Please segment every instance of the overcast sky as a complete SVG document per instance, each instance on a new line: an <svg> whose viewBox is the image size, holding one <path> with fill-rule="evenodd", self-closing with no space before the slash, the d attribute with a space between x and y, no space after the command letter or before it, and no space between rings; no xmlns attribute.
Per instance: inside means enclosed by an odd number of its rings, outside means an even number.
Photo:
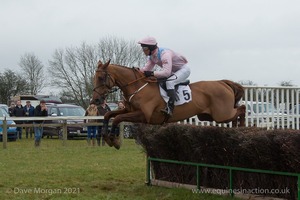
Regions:
<svg viewBox="0 0 300 200"><path fill-rule="evenodd" d="M25 0L0 0L0 57L0 70L9 69L20 70L18 64L21 56L27 53L34 53L43 63L47 68L49 60L56 49L74 46L78 46L83 42L90 44L97 44L102 37L113 36L127 40L138 40L146 36L155 36L160 47L167 47L186 56L192 71L191 81L206 80L229 79L235 81L250 80L259 85L277 86L281 81L290 81L295 85L300 86L300 0L146 0Z"/></svg>

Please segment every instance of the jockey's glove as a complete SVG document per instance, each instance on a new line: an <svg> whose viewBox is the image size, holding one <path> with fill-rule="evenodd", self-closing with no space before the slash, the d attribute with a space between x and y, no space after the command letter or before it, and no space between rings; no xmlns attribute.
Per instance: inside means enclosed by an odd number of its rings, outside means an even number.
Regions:
<svg viewBox="0 0 300 200"><path fill-rule="evenodd" d="M144 71L144 75L147 77L154 76L154 72L152 71Z"/></svg>

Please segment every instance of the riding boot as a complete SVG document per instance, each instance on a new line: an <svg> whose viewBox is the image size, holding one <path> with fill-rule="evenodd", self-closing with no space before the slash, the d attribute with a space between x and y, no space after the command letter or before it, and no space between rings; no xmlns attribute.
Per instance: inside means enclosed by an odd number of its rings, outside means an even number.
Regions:
<svg viewBox="0 0 300 200"><path fill-rule="evenodd" d="M164 114L169 115L171 117L173 113L174 105L174 104L176 97L175 89L169 89L171 90L167 90L167 95L169 96L169 100L165 109L161 110Z"/></svg>
<svg viewBox="0 0 300 200"><path fill-rule="evenodd" d="M92 146L95 146L96 142L96 138L92 138Z"/></svg>

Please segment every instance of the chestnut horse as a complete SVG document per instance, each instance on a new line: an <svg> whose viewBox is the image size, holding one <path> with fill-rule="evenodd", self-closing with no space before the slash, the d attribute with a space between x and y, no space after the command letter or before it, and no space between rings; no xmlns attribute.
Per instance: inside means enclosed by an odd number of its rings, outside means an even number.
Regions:
<svg viewBox="0 0 300 200"><path fill-rule="evenodd" d="M125 104L125 109L107 112L104 117L102 132L104 139L110 146L115 146L118 150L120 147L119 139L115 132L117 125L122 121L153 124L160 124L180 121L191 117L197 115L200 121L215 121L218 123L225 123L233 121L235 126L239 116L240 121L240 126L244 126L245 116L245 105L237 106L238 102L244 94L244 90L241 85L228 80L208 81L201 81L190 84L192 95L192 101L175 107L172 116L168 119L160 110L166 107L166 103L160 95L159 87L157 81L153 81L154 77L150 78L145 77L143 73L136 68L130 68L118 65L110 64L110 61L104 64L99 61L94 78L93 100L98 101L109 93L114 86L118 86L123 93ZM114 116L110 133L108 135L108 120Z"/></svg>

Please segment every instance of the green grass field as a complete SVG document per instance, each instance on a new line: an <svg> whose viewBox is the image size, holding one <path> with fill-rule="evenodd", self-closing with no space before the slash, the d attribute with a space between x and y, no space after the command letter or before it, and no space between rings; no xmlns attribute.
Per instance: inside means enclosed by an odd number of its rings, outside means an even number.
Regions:
<svg viewBox="0 0 300 200"><path fill-rule="evenodd" d="M39 148L35 148L33 139L22 139L21 141L9 142L6 149L2 149L2 141L0 144L0 199L96 199L160 199L176 199L180 200L185 199L205 199L209 200L216 199L224 200L233 198L216 195L204 194L194 194L191 190L183 189L172 189L145 185L145 155L142 148L129 138L125 140L120 150L116 150L107 146L102 147L92 147L87 145L85 140L67 140L67 146L62 146L62 141L57 139L43 139Z"/></svg>

